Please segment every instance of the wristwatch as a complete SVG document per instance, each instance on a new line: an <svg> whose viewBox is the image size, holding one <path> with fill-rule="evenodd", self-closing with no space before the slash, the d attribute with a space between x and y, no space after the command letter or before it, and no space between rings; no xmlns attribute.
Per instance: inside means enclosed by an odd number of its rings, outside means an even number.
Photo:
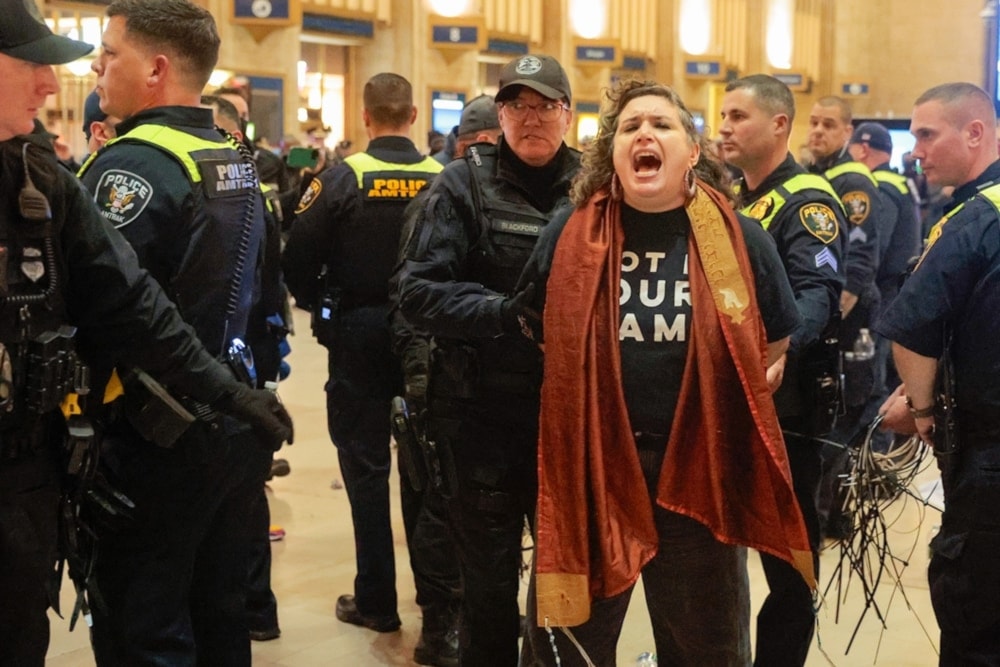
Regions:
<svg viewBox="0 0 1000 667"><path fill-rule="evenodd" d="M929 418L934 416L934 410L935 406L933 404L925 408L919 409L914 407L912 400L909 396L905 396L905 403L912 417L915 419Z"/></svg>

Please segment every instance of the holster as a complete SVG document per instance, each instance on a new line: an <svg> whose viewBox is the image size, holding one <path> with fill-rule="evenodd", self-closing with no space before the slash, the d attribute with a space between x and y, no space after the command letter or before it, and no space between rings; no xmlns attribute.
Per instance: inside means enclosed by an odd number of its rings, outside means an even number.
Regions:
<svg viewBox="0 0 1000 667"><path fill-rule="evenodd" d="M421 491L426 487L428 474L420 444L405 399L399 395L392 399L390 416L391 430L398 448L400 464L414 490Z"/></svg>
<svg viewBox="0 0 1000 667"><path fill-rule="evenodd" d="M135 369L124 379L124 413L129 422L142 437L162 447L171 448L197 418L154 379L140 369Z"/></svg>
<svg viewBox="0 0 1000 667"><path fill-rule="evenodd" d="M820 339L804 350L798 360L800 370L799 375L806 418L806 435L817 436L828 434L834 427L838 415L843 413L843 396L844 378L841 363L838 333L840 321L839 315L834 315L830 320Z"/></svg>

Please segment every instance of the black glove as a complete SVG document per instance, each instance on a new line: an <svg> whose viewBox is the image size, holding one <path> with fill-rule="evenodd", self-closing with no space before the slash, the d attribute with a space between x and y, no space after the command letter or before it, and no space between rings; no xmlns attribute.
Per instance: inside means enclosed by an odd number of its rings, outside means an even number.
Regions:
<svg viewBox="0 0 1000 667"><path fill-rule="evenodd" d="M278 399L277 395L271 391L259 389L251 389L245 385L238 384L232 393L225 394L212 406L219 411L250 424L261 439L277 451L284 441L291 445L294 439L293 423L290 416Z"/></svg>
<svg viewBox="0 0 1000 667"><path fill-rule="evenodd" d="M503 329L506 334L514 336L521 336L536 343L542 343L542 322L541 315L531 307L536 289L534 283L529 283L522 291L502 301L500 309Z"/></svg>

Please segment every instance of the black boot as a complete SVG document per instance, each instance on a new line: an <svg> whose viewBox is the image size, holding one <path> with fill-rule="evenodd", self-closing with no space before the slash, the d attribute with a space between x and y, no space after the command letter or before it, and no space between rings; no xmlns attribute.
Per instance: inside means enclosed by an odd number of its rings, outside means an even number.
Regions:
<svg viewBox="0 0 1000 667"><path fill-rule="evenodd" d="M459 663L458 648L458 619L457 608L450 606L444 609L437 605L422 606L423 616L421 634L414 651L414 660L417 664L438 667L458 667Z"/></svg>

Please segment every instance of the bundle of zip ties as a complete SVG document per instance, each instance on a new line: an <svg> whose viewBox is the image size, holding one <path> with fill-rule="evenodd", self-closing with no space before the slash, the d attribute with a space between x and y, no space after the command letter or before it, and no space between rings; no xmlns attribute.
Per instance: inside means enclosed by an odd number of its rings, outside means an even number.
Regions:
<svg viewBox="0 0 1000 667"><path fill-rule="evenodd" d="M920 533L919 526L905 529L913 533L913 545L902 558L891 550L889 543L890 532L911 501L918 504L921 525L928 506L941 512L913 489L913 482L918 475L934 462L932 447L915 435L906 440L898 439L884 453L873 449L873 438L882 420L880 415L853 439L848 448L849 464L846 472L841 475L839 500L846 522L846 536L839 541L840 558L823 593L824 600L828 600L832 589L836 593L835 622L839 622L840 611L851 585L860 586L863 592L864 606L845 651L847 655L867 614L872 611L885 631L887 613L898 592L908 608L912 609L901 582L902 571L907 567L918 544ZM891 586L887 601L882 606L875 597L879 588L886 585ZM921 621L916 619L933 645L933 640Z"/></svg>

